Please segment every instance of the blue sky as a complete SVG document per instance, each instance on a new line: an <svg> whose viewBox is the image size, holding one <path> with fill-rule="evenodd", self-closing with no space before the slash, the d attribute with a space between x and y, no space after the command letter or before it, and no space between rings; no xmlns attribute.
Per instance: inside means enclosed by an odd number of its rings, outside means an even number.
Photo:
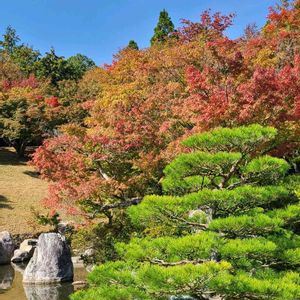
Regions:
<svg viewBox="0 0 300 300"><path fill-rule="evenodd" d="M279 2L271 0L139 0L30 0L7 0L1 2L0 19L0 32L2 33L9 24L16 29L23 42L27 43L43 53L53 46L58 54L67 57L79 53L85 54L94 60L97 64L110 63L112 59L112 55L127 44L130 39L134 39L141 48L147 47L158 19L159 12L165 8L169 13L175 25L179 26L181 18L197 21L202 11L209 8L213 11L220 11L224 13L233 12L237 14L234 26L226 32L230 37L235 38L242 34L243 30L247 24L255 22L259 27L263 25L268 12L267 8Z"/></svg>

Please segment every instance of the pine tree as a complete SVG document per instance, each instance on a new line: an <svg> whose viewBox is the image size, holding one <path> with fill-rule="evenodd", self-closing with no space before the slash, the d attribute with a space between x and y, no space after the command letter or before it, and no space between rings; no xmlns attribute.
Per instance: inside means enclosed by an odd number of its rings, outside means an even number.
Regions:
<svg viewBox="0 0 300 300"><path fill-rule="evenodd" d="M153 45L156 43L163 43L170 34L170 33L174 32L174 25L167 11L165 10L164 10L160 12L159 20L157 25L154 30L154 34L152 38L151 39L151 45Z"/></svg>
<svg viewBox="0 0 300 300"><path fill-rule="evenodd" d="M130 40L128 44L127 48L135 50L139 50L138 44L133 40Z"/></svg>
<svg viewBox="0 0 300 300"><path fill-rule="evenodd" d="M128 211L133 223L144 228L144 237L134 237L129 244L121 243L115 245L121 259L115 262L109 262L96 268L89 277L92 288L75 294L72 299L76 300L99 299L133 299L137 300L154 299L261 299L293 300L300 299L300 277L299 273L300 251L299 220L300 214L299 187L299 176L287 175L290 165L284 160L264 154L276 138L277 132L275 128L252 125L233 129L219 128L207 133L197 134L184 141L184 145L190 149L187 153L181 154L165 168L165 177L162 183L165 195L159 196L147 196L139 205L130 207Z"/></svg>

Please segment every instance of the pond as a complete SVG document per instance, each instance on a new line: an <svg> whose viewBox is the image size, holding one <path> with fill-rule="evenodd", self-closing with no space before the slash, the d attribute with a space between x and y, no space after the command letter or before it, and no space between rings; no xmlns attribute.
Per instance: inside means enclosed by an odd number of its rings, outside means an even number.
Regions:
<svg viewBox="0 0 300 300"><path fill-rule="evenodd" d="M0 300L67 300L69 295L74 292L74 286L70 283L46 285L23 285L22 280L23 279L22 272L24 270L25 266L0 265ZM86 269L82 267L78 267L74 266L74 281L78 281L85 280L87 273Z"/></svg>

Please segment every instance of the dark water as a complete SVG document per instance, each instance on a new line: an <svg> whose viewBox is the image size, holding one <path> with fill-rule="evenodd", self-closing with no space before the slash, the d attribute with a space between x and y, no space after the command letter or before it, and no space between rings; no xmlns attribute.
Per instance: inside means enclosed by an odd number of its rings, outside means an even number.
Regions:
<svg viewBox="0 0 300 300"><path fill-rule="evenodd" d="M65 300L69 299L68 296L74 292L74 286L70 283L59 284L49 285L23 285L22 280L22 269L25 267L16 267L14 268L10 265L0 265L0 300ZM74 267L74 281L78 281L86 279L87 272L84 267Z"/></svg>

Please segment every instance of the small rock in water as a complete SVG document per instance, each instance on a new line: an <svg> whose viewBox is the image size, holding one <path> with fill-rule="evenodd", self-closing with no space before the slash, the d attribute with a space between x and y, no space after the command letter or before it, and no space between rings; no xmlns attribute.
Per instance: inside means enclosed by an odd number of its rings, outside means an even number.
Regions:
<svg viewBox="0 0 300 300"><path fill-rule="evenodd" d="M74 286L75 291L86 288L88 285L87 281L83 280L81 281L76 281L71 284Z"/></svg>
<svg viewBox="0 0 300 300"><path fill-rule="evenodd" d="M15 246L13 240L11 236L8 231L2 231L4 232L0 232L0 265L3 264L9 264L13 255Z"/></svg>
<svg viewBox="0 0 300 300"><path fill-rule="evenodd" d="M57 233L42 233L39 238L37 246L35 250L34 254L26 268L24 273L23 280L24 283L41 284L46 283L65 282L73 280L73 266L71 258L71 252L69 247L66 242L64 237Z"/></svg>

